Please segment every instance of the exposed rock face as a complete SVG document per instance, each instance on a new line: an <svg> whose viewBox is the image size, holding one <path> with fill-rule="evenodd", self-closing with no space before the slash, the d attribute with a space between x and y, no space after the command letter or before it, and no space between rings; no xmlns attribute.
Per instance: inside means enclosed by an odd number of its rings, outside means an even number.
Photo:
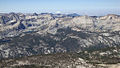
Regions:
<svg viewBox="0 0 120 68"><path fill-rule="evenodd" d="M107 29L111 31L111 30L115 31L119 31L120 27L119 28L120 24L120 17L116 15L106 15L108 16L99 17L101 18L97 21L99 21L98 24L99 22L98 27L101 27L102 30L106 30Z"/></svg>
<svg viewBox="0 0 120 68"><path fill-rule="evenodd" d="M69 15L64 15L48 14L35 14L37 13L31 14L26 14L26 15L18 13L17 14L13 13L9 13L11 14L6 14L1 16L0 19L0 31L4 31L14 29L24 29L28 30L28 28L32 29L35 28L36 30L43 29L47 30L49 32L55 29L61 28L65 27L63 28L70 27L78 27L86 30L95 31L104 31L108 30L113 31L119 31L120 29L119 30L120 26L119 28L120 24L120 17L119 15L115 15L111 14L104 16L100 17L86 16L80 16L72 17ZM18 27L22 27L20 28Z"/></svg>
<svg viewBox="0 0 120 68"><path fill-rule="evenodd" d="M97 32L81 31L77 31L74 29L73 31L71 28L67 28L65 29L58 29L56 33L57 34L49 34L51 33L41 34L41 33L36 31L34 32L29 32L27 33L25 32L16 37L7 38L3 39L1 39L0 48L1 52L0 50L0 58L16 57L27 56L39 54L47 54L51 53L66 52L79 52L85 49L86 48L93 48L97 49L102 48L114 46L119 46L120 44L120 36L119 31L113 32Z"/></svg>
<svg viewBox="0 0 120 68"><path fill-rule="evenodd" d="M120 47L120 16L118 15L111 14L104 16L99 17L95 16L82 16L76 15L78 16L59 14L43 13L39 14L33 13L35 14L29 14L15 13L11 13L9 14L2 14L0 17L0 59L7 58L21 57L34 55L43 54L61 53L70 52L75 52L80 53L81 51L88 50L98 50L103 48L116 47L116 48ZM106 53L102 52L104 53L100 53L100 55L104 55ZM78 68L83 65L79 65L75 67ZM29 62L25 62L26 65ZM61 67L63 68L64 67L66 68L66 66ZM83 68L86 68L84 65ZM73 67L69 67L67 68L71 68ZM92 68L94 67L90 67L88 68ZM20 64L22 63L20 62L19 62ZM66 64L67 65L70 63Z"/></svg>
<svg viewBox="0 0 120 68"><path fill-rule="evenodd" d="M0 17L0 35L1 41L0 46L2 51L1 52L1 57L5 57L5 55L7 55L6 57L13 56L11 53L12 50L15 55L14 56L16 56L16 54L21 54L28 55L43 53L49 53L60 52L73 51L77 52L82 51L80 50L85 48L83 47L96 46L100 46L104 47L107 46L111 46L116 45L114 46L119 46L120 42L119 43L120 38L120 34L119 29L120 31L120 16L111 14L109 15L100 17L80 16L73 17L69 15L65 15L59 14L58 15L49 13L39 14L33 13L35 14L27 14L25 15L21 13L11 13L9 14L5 14ZM31 50L30 54L28 49L27 53L26 50L27 48L31 49ZM9 40L11 41L9 42L4 42L3 44L3 41L8 41ZM8 38L6 37L12 37L13 38ZM53 49L55 51L50 51ZM35 48L38 47L38 49ZM8 48L9 50L9 51L7 50ZM14 36L19 36L17 37ZM23 52L22 54L21 51ZM2 39L4 38L6 39ZM19 50L20 47L20 51ZM20 53L18 53L19 51ZM74 48L71 48L72 47ZM38 51L39 50L41 51ZM16 50L16 53L15 52ZM32 52L34 53L31 53Z"/></svg>

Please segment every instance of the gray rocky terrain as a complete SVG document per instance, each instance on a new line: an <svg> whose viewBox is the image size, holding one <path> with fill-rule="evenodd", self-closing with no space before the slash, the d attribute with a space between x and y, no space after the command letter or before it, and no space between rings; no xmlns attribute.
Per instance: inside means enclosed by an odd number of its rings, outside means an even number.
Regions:
<svg viewBox="0 0 120 68"><path fill-rule="evenodd" d="M83 67L81 68L97 68L93 63L100 63L98 64L106 63L119 63L120 53L119 55L120 49L119 51L120 43L120 16L118 15L113 14L109 14L105 16L86 16L88 15L83 16L76 14L61 14L43 13L39 14L35 13L31 14L15 13L3 13L5 14L0 14L0 54L1 64L3 63L2 59L8 59L17 58L35 55L52 54L61 53L75 53L79 54L79 57L75 58L75 62L80 61L76 59L83 59L88 66L91 62L90 66L94 66L93 67L85 67L82 63ZM69 65L73 62L69 59L69 61L66 61L68 59L68 58L64 60L61 59L52 64L57 64L55 68L59 68L60 64L57 63L62 62L64 61L66 62L65 66L63 64L60 66L64 66L61 68L66 68L67 64L69 68L80 68L82 67L78 67L74 64L73 63L73 67L69 67ZM27 59L26 61L27 65L31 64L29 60L31 59ZM38 60L41 61L36 65L38 65L42 64L44 66L42 63L42 60ZM50 64L50 66L54 66L49 63L48 62L48 66ZM5 64L9 60L4 61ZM24 61L19 60L21 61L17 64L19 65L19 63ZM11 66L10 63L9 65L5 65L7 66ZM17 60L13 62L17 63ZM68 63L67 62L71 61L70 63ZM108 60L104 59L108 58ZM116 61L114 62L114 60L118 60ZM89 61L88 64L86 62ZM53 60L50 61L54 62ZM83 55L85 56L80 56ZM73 57L72 60L74 59ZM48 59L45 60L47 61ZM92 62L95 61L97 62ZM11 64L14 65L16 64ZM98 67L102 66L98 66Z"/></svg>

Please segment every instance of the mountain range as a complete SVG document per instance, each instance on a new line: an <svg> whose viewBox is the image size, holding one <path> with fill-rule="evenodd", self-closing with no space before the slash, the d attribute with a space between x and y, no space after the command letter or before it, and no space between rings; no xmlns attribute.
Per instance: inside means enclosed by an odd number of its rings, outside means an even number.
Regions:
<svg viewBox="0 0 120 68"><path fill-rule="evenodd" d="M15 13L14 12L10 13L1 13L0 16L0 59L2 60L8 58L8 59L13 58L17 58L29 56L38 55L48 54L67 53L77 53L77 56L80 56L79 59L82 57L85 61L87 59L81 56L81 53L90 57L88 54L89 50L90 52L89 54L96 53L95 54L99 53L99 55L108 53L107 54L107 58L109 54L109 58L112 57L114 58L115 57L110 55L114 54L115 49L117 51L115 55L118 58L120 58L119 52L120 42L120 15L113 14L109 14L105 16L89 16L85 15L83 16L75 13L71 14L61 14L43 13L39 14L35 13L31 14ZM98 59L99 58L95 58L94 54L93 54L94 60ZM100 61L100 60L96 62L102 63L104 61ZM88 67L88 68L94 68L96 66L91 66L93 67ZM70 66L72 67L67 67L70 68L74 68L74 66ZM86 66L82 68L87 68ZM59 68L59 64L57 64L58 66ZM118 61L115 62L119 62L119 59ZM108 52L109 50L110 54ZM105 61L106 63L108 62L106 61ZM66 67L67 66L63 67L66 68ZM86 52L87 50L87 54Z"/></svg>

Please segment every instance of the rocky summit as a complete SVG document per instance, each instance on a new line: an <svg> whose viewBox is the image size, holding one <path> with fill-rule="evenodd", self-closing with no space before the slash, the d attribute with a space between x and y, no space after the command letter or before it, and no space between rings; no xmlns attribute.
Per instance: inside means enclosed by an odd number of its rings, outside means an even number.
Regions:
<svg viewBox="0 0 120 68"><path fill-rule="evenodd" d="M109 14L105 16L86 16L88 15L82 16L75 13L73 14L61 14L43 13L39 14L35 13L31 14L16 13L12 12L13 13L1 13L0 16L0 67L4 68L20 68L19 65L22 68L30 67L37 68L110 68L109 64L114 64L120 63L120 15L110 14ZM119 64L117 65L119 68Z"/></svg>

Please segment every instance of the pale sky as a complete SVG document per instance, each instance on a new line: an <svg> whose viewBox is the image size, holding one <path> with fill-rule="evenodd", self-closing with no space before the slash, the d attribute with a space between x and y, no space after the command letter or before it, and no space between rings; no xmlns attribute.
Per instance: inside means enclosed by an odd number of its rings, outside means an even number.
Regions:
<svg viewBox="0 0 120 68"><path fill-rule="evenodd" d="M27 13L33 13L35 12L40 13L44 12L57 13L78 13L82 15L97 15L112 14L120 14L120 0L0 0L0 13L18 12Z"/></svg>

